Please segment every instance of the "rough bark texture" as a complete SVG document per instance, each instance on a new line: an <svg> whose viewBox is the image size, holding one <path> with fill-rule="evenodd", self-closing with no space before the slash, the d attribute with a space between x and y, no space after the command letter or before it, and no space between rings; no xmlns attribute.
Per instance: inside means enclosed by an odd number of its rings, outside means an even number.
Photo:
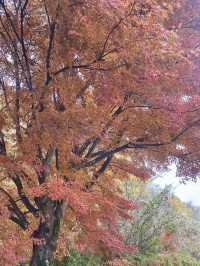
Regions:
<svg viewBox="0 0 200 266"><path fill-rule="evenodd" d="M48 200L44 207L44 219L41 219L40 223L37 230L34 231L33 236L35 238L43 241L43 243L39 245L36 243L33 244L33 251L30 266L49 266L51 261L52 261L53 255L56 249L58 237L59 236L60 226L62 215L62 202L58 201L52 201Z"/></svg>

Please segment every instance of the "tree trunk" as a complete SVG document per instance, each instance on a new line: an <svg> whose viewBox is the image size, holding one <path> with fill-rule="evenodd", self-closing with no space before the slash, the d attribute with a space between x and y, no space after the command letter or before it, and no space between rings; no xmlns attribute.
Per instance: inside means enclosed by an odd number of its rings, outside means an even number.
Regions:
<svg viewBox="0 0 200 266"><path fill-rule="evenodd" d="M45 205L44 212L44 218L40 220L40 223L37 229L38 230L35 230L32 237L41 240L41 244L33 243L33 247L32 256L29 266L49 266L53 260L53 256L57 246L57 242L59 234L60 228L60 224L62 216L62 202L58 201L54 201L48 200L47 204Z"/></svg>

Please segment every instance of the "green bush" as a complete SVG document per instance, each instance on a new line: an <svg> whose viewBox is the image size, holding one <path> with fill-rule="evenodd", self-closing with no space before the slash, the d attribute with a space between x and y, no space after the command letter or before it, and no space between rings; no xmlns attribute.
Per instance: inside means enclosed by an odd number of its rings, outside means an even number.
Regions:
<svg viewBox="0 0 200 266"><path fill-rule="evenodd" d="M181 253L171 253L163 255L156 254L139 254L131 256L126 257L126 259L129 263L130 266L200 266L200 261L198 261L187 253L179 252ZM69 256L65 257L62 261L54 261L54 263L50 266L106 266L107 264L99 257L88 254L86 255L82 255L79 253L75 251L71 251Z"/></svg>
<svg viewBox="0 0 200 266"><path fill-rule="evenodd" d="M99 266L103 263L101 263L101 258L96 256L90 255L91 254L82 255L79 253L75 251L71 251L69 256L65 257L62 262L58 261L55 261L52 266Z"/></svg>
<svg viewBox="0 0 200 266"><path fill-rule="evenodd" d="M151 254L147 255L137 255L129 257L128 256L128 260L130 261L131 266L200 266L200 262L190 256L189 254L185 253L169 253L171 254L161 255L155 255Z"/></svg>

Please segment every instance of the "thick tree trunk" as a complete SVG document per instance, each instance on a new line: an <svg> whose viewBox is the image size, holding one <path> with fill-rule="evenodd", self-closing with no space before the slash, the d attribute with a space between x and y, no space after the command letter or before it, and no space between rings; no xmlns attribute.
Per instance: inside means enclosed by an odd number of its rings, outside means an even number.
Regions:
<svg viewBox="0 0 200 266"><path fill-rule="evenodd" d="M30 266L50 266L51 260L52 262L53 254L52 250L49 246L45 245L33 245L33 251L32 258L30 264Z"/></svg>
<svg viewBox="0 0 200 266"><path fill-rule="evenodd" d="M62 203L58 201L51 201L49 199L44 210L44 218L42 219L41 220L37 230L34 231L33 236L35 238L42 241L42 245L40 242L40 244L34 243L33 246L32 257L30 262L30 266L49 266L52 261L55 250L56 250L58 237L59 236L61 217L62 219Z"/></svg>

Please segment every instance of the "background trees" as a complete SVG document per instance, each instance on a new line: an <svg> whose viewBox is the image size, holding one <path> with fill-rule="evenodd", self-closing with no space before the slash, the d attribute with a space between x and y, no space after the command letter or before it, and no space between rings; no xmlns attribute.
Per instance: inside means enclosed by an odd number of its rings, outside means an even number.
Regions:
<svg viewBox="0 0 200 266"><path fill-rule="evenodd" d="M136 254L129 257L134 265L184 265L184 263L191 265L198 265L199 261L199 245L200 247L199 236L200 231L199 228L200 222L199 218L193 216L193 209L197 210L200 207L195 207L184 203L174 195L170 186L161 189L152 184L151 181L142 184L137 178L131 179L133 180L125 184L124 192L128 198L135 202L139 207L132 212L132 219L130 220L120 222L119 227L120 231L125 237L126 242L134 244L137 248ZM138 188L139 185L140 191Z"/></svg>
<svg viewBox="0 0 200 266"><path fill-rule="evenodd" d="M170 186L162 189L152 184L150 180L144 183L132 176L130 181L123 183L125 196L137 204L138 208L133 211L130 219L126 221L119 221L119 227L120 231L124 237L124 240L130 244L134 244L138 248L135 252L128 255L124 253L120 258L116 258L105 260L104 256L91 256L91 254L82 254L72 251L62 262L56 262L56 266L78 265L99 266L112 265L135 266L153 266L157 265L161 266L174 265L200 265L199 254L200 241L199 243L200 223L199 218L194 218L191 211L195 208L195 213L199 207L195 207L182 202L174 195Z"/></svg>
<svg viewBox="0 0 200 266"><path fill-rule="evenodd" d="M127 218L129 211L135 206L120 195L118 179L125 179L131 172L143 179L147 179L155 169L162 169L176 159L178 167L190 177L199 174L198 159L190 156L198 156L199 99L197 93L199 84L193 82L193 61L179 35L174 28L173 14L180 6L181 2L152 0L148 1L75 1L69 0L19 1L1 0L0 5L0 62L1 107L0 129L1 205L1 227L6 239L12 239L9 256L2 254L1 261L2 265L10 265L23 259L18 254L18 248L24 246L27 250L27 257L30 256L32 244L32 257L30 265L48 265L56 251L60 255L65 254L68 244L72 243L81 250L97 251L111 250L115 253L130 251L132 247L126 246L118 234L117 225L119 218ZM8 237L2 228L6 222L13 237ZM2 241L2 250L6 249L8 242Z"/></svg>

